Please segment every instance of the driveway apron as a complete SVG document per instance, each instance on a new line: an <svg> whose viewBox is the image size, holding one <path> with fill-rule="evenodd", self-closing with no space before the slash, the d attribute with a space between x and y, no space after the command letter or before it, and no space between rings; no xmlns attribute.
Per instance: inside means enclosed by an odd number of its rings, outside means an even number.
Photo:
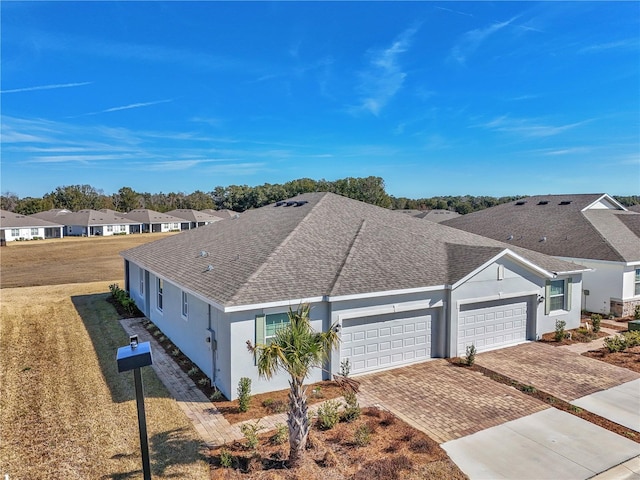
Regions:
<svg viewBox="0 0 640 480"><path fill-rule="evenodd" d="M545 405L513 388L496 382L479 373L451 364L445 360L434 360L410 366L357 377L361 383L359 397L362 403L382 406L409 424L426 433L435 440L441 443L465 436L549 408Z"/></svg>
<svg viewBox="0 0 640 480"><path fill-rule="evenodd" d="M477 364L524 384L529 385L636 431L640 431L640 375L632 371L574 353L565 349L539 343L529 343L512 347L479 354L476 358Z"/></svg>

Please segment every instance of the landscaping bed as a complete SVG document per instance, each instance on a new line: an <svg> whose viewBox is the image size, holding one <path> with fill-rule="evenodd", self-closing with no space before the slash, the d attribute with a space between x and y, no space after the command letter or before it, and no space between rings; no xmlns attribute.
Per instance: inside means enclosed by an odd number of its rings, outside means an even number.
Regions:
<svg viewBox="0 0 640 480"><path fill-rule="evenodd" d="M583 353L583 355L592 358L599 360L640 373L640 346L633 346L635 347L628 348L624 351L618 352L611 352L605 347Z"/></svg>
<svg viewBox="0 0 640 480"><path fill-rule="evenodd" d="M382 480L407 479L411 480L426 479L458 480L467 478L449 458L442 448L425 434L409 426L388 412L373 408L363 408L359 418L351 422L342 421L329 430L323 430L314 424L307 443L306 457L302 466L295 470L288 470L284 464L290 450L287 440L278 445L273 439L274 431L260 433L257 449L249 448L245 439L212 450L212 479L270 479L274 480L323 479ZM226 462L229 467L221 466Z"/></svg>

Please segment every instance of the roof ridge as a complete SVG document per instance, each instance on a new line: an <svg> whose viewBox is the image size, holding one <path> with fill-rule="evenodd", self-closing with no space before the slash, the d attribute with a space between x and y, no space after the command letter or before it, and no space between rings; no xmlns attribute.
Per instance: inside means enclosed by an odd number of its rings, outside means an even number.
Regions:
<svg viewBox="0 0 640 480"><path fill-rule="evenodd" d="M271 259L279 254L279 253L300 229L302 224L308 219L310 214L315 210L326 197L324 194L316 204L312 206L312 207L285 238L266 258L262 264L256 269L236 291L231 297L227 303L232 303L237 300L242 290L246 287L266 269ZM266 206L260 208L266 208Z"/></svg>
<svg viewBox="0 0 640 480"><path fill-rule="evenodd" d="M350 244L347 252L340 266L337 271L333 281L329 289L328 290L330 295L332 295L335 287L338 282L347 263L352 256L354 251L354 247L364 227L366 222L366 218L363 218L359 227Z"/></svg>

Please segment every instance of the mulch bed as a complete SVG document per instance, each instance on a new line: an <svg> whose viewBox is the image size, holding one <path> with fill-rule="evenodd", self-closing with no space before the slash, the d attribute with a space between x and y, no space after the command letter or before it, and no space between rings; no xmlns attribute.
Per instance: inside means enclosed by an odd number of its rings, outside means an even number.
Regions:
<svg viewBox="0 0 640 480"><path fill-rule="evenodd" d="M611 353L607 348L603 348L583 353L582 355L609 363L613 365L629 369L638 373L640 373L640 346L637 346L629 348L622 352Z"/></svg>
<svg viewBox="0 0 640 480"><path fill-rule="evenodd" d="M275 480L326 479L380 480L435 478L445 480L463 480L465 476L436 442L423 433L409 426L390 413L376 408L362 408L361 417L350 423L342 421L330 430L320 430L317 425L312 425L303 465L295 470L288 470L285 465L289 452L288 440L281 444L276 444L272 441L273 431L260 434L258 447L254 450L247 447L245 440L237 441L212 450L212 479L271 479ZM229 469L221 466L221 453L230 458L232 465ZM362 431L369 431L368 435L362 436Z"/></svg>

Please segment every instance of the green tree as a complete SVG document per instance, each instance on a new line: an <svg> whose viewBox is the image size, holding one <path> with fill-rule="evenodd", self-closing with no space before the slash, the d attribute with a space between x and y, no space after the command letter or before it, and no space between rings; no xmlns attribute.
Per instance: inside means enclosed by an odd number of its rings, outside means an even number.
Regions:
<svg viewBox="0 0 640 480"><path fill-rule="evenodd" d="M289 432L289 440L290 450L288 462L291 468L299 467L303 460L310 427L306 392L308 388L302 385L313 367L321 368L332 350L338 346L339 338L334 325L326 332L314 332L309 319L310 309L310 304L301 304L296 311L289 310L289 317L290 323L277 331L272 342L268 344L258 344L254 346L248 340L247 345L256 358L260 376L270 379L281 369L290 375L289 406L287 423Z"/></svg>

